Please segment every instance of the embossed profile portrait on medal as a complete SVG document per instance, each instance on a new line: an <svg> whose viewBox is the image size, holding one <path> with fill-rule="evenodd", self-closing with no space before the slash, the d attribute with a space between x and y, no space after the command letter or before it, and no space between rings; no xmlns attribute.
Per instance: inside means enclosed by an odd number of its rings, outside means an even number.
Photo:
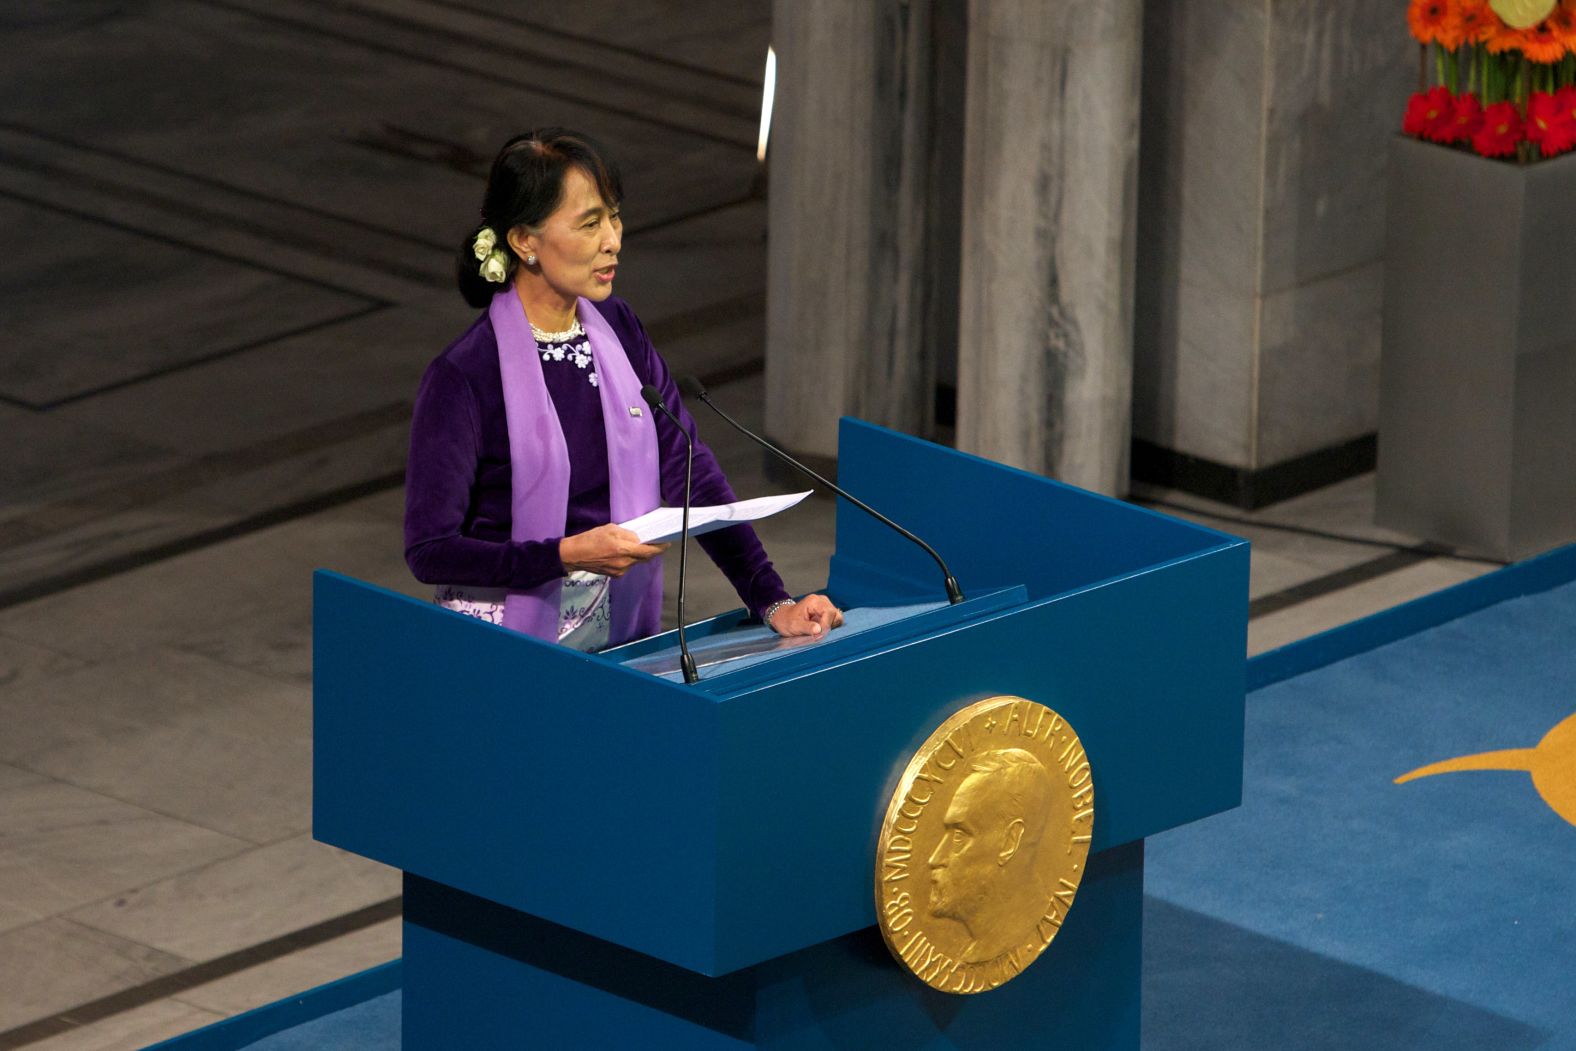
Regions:
<svg viewBox="0 0 1576 1051"><path fill-rule="evenodd" d="M901 964L932 987L955 993L981 993L1011 980L1046 950L1061 927L1081 881L1093 833L1093 769L1077 735L1060 715L1041 704L1005 695L969 705L946 720L910 760L891 799L881 833L876 869L877 915L884 939Z"/></svg>
<svg viewBox="0 0 1576 1051"><path fill-rule="evenodd" d="M960 922L972 939L960 955L965 964L993 959L1012 947L1018 933L1013 918L1031 914L1038 917L1051 896L1036 860L1052 817L1051 799L1055 788L1049 770L1032 754L1016 747L987 751L973 762L945 811L941 836L928 860L931 878L928 899L931 916Z"/></svg>

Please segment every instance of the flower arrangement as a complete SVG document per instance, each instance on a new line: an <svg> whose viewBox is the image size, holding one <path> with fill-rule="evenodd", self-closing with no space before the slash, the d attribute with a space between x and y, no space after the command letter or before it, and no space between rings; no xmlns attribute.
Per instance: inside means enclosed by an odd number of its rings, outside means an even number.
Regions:
<svg viewBox="0 0 1576 1051"><path fill-rule="evenodd" d="M1407 17L1410 30L1421 46L1420 90L1410 98L1401 130L1407 135L1471 150L1483 156L1529 163L1537 155L1552 157L1576 149L1576 0L1410 0Z"/></svg>

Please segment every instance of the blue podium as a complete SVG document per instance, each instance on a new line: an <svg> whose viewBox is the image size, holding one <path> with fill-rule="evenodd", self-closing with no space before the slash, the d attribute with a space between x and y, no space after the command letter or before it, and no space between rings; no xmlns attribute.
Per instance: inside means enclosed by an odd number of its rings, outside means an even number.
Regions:
<svg viewBox="0 0 1576 1051"><path fill-rule="evenodd" d="M1138 1048L1143 838L1240 802L1248 557L1244 541L853 420L843 421L839 465L844 486L926 538L947 557L969 600L946 607L933 562L857 509L840 505L827 593L865 627L810 645L707 667L692 687L645 671L674 640L664 635L593 656L546 644L328 572L315 579L315 837L405 870L404 1041L405 1048ZM1055 944L1021 976L992 992L960 997L931 990L893 960L873 925L877 829L901 770L930 732L961 706L998 694L1015 694L1056 708L1080 734L1095 772L1097 817L1087 875ZM736 613L691 627L692 645L717 647L744 630Z"/></svg>

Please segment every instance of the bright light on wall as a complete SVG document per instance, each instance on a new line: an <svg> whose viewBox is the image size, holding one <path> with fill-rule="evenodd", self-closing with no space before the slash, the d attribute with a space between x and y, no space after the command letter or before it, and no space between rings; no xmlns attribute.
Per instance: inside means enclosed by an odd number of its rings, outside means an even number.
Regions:
<svg viewBox="0 0 1576 1051"><path fill-rule="evenodd" d="M757 154L758 162L765 162L770 132L774 94L775 90L776 62L774 50L769 45L766 61Z"/></svg>

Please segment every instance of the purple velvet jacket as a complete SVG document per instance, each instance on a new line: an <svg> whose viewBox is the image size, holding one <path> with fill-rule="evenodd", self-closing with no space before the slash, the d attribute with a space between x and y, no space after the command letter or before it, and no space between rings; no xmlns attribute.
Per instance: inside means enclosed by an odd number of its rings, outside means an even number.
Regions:
<svg viewBox="0 0 1576 1051"><path fill-rule="evenodd" d="M511 541L511 468L496 336L486 312L428 367L415 401L406 483L405 552L410 571L423 583L525 589L564 575L556 538L524 542ZM571 470L566 530L570 536L609 522L609 484L606 437L598 392L577 369L549 368L543 372L569 450ZM751 526L739 525L707 534L697 541L726 575L751 613L758 617L772 603L789 597ZM681 402L675 382L633 311L622 300L614 297L595 305L617 335L640 381L655 386L692 436L696 425ZM665 417L657 423L662 500L673 507L682 505L686 445ZM691 492L696 506L730 502L736 498L711 451L696 438Z"/></svg>

